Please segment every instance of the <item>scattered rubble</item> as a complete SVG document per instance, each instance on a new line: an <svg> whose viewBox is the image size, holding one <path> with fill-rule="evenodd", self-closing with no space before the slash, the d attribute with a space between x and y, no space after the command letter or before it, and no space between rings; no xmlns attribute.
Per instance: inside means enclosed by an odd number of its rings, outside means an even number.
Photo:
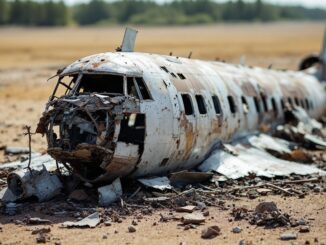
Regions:
<svg viewBox="0 0 326 245"><path fill-rule="evenodd" d="M72 222L68 221L63 223L62 226L62 227L73 228L81 228L85 227L94 228L100 223L100 217L98 212L96 212L92 214L81 220L76 222Z"/></svg>
<svg viewBox="0 0 326 245"><path fill-rule="evenodd" d="M122 188L121 184L120 179L116 179L116 180L112 182L112 184L100 187L99 189L98 187L99 199L99 204L102 206L106 206L117 200L122 194Z"/></svg>
<svg viewBox="0 0 326 245"><path fill-rule="evenodd" d="M51 221L47 219L43 219L38 217L30 217L32 218L28 218L25 220L26 224L33 225L40 225L49 224L53 223Z"/></svg>
<svg viewBox="0 0 326 245"><path fill-rule="evenodd" d="M286 233L288 232L281 234L280 237L281 240L296 240L297 238L297 234L293 233Z"/></svg>
<svg viewBox="0 0 326 245"><path fill-rule="evenodd" d="M34 230L33 230L31 234L36 235L34 234L49 233L51 232L51 228L47 227L49 228L38 228Z"/></svg>
<svg viewBox="0 0 326 245"><path fill-rule="evenodd" d="M205 222L205 217L200 213L190 213L192 214L188 214L184 215L181 219L181 222L185 225L189 224L193 224L197 225Z"/></svg>
<svg viewBox="0 0 326 245"><path fill-rule="evenodd" d="M308 226L302 226L299 228L299 232L302 233L306 233L310 232L310 227Z"/></svg>

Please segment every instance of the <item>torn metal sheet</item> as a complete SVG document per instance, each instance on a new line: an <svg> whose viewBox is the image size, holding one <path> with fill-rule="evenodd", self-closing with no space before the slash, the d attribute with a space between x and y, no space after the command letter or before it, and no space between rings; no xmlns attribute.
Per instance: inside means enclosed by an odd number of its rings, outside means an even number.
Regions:
<svg viewBox="0 0 326 245"><path fill-rule="evenodd" d="M79 221L75 222L67 221L62 224L62 227L71 228L86 228L84 227L94 228L99 224L101 220L100 221L100 216L98 212L96 212Z"/></svg>
<svg viewBox="0 0 326 245"><path fill-rule="evenodd" d="M248 142L253 146L259 149L264 150L280 153L278 154L289 154L291 153L290 144L289 142L281 139L277 138L264 134L260 134L256 136L256 135L249 137L248 138Z"/></svg>
<svg viewBox="0 0 326 245"><path fill-rule="evenodd" d="M112 182L112 184L100 187L99 189L98 187L99 199L99 205L103 206L107 206L112 203L116 201L121 197L123 193L121 184L120 179L116 179L116 180Z"/></svg>
<svg viewBox="0 0 326 245"><path fill-rule="evenodd" d="M258 176L262 176L271 178L275 176L287 176L291 174L297 174L302 175L315 174L326 175L325 171L321 170L314 166L279 159L262 150L253 148L247 148L240 144L235 146L238 153L237 157L222 150L217 150L210 155L198 168L203 172L212 171L222 174L231 179L238 179L247 176L251 173L254 173Z"/></svg>
<svg viewBox="0 0 326 245"><path fill-rule="evenodd" d="M8 187L12 193L20 199L25 199L29 197L33 196L37 197L40 202L48 200L52 198L56 195L60 193L63 186L61 182L57 176L48 172L44 167L41 171L35 170L31 170L31 171L27 169L23 170L19 170L15 172L10 173L7 178Z"/></svg>
<svg viewBox="0 0 326 245"><path fill-rule="evenodd" d="M150 178L144 179L146 178L138 179L139 182L148 187L149 187L163 191L164 190L168 189L172 189L172 186L170 184L170 180L166 177L153 177L155 178Z"/></svg>
<svg viewBox="0 0 326 245"><path fill-rule="evenodd" d="M322 149L326 149L326 141L325 141L319 137L316 136L311 134L305 134L304 137L305 142L310 145L312 145L315 147L313 148Z"/></svg>

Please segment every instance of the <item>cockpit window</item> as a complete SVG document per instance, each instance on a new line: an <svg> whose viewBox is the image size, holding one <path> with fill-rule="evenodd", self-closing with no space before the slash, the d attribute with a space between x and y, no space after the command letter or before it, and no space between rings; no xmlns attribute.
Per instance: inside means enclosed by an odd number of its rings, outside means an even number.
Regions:
<svg viewBox="0 0 326 245"><path fill-rule="evenodd" d="M151 99L151 97L144 82L143 78L138 77L136 78L136 82L137 84L139 89L142 96L142 99L146 100Z"/></svg>
<svg viewBox="0 0 326 245"><path fill-rule="evenodd" d="M123 76L114 75L90 74L84 74L81 79L79 86L77 90L77 94L84 93L91 93L98 92L96 93L118 94L124 94L123 87Z"/></svg>
<svg viewBox="0 0 326 245"><path fill-rule="evenodd" d="M138 99L139 99L139 98L136 87L134 80L134 78L132 77L127 77L127 94L131 96L133 96Z"/></svg>
<svg viewBox="0 0 326 245"><path fill-rule="evenodd" d="M76 82L78 77L78 75L73 75L69 76L65 76L58 79L60 80L58 81L51 97L50 96L50 100L69 94Z"/></svg>

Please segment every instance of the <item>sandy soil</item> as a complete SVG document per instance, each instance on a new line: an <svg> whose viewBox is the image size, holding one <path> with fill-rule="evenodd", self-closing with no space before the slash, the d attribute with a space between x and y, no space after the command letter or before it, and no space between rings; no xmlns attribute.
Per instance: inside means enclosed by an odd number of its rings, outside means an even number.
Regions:
<svg viewBox="0 0 326 245"><path fill-rule="evenodd" d="M179 225L181 221L176 221L160 222L160 213L164 214L168 214L170 210L155 211L153 215L145 216L141 219L137 219L139 213L123 219L121 223L114 223L110 226L101 225L93 229L88 228L82 229L73 228L73 229L62 228L61 223L68 220L75 220L72 218L56 218L49 216L41 216L50 220L54 223L51 225L36 225L32 226L22 225L15 225L12 220L22 220L26 214L13 217L0 217L2 232L0 232L0 239L3 244L30 244L35 243L36 235L32 235L30 232L36 228L47 227L51 227L50 240L52 244L56 241L60 241L63 244L172 244L238 244L242 240L248 243L243 244L326 244L326 235L325 231L326 223L326 211L325 203L326 199L324 194L312 194L303 199L299 199L295 197L291 197L269 196L253 200L243 199L227 202L229 210L221 210L217 208L209 208L210 214L205 223L199 226L195 229L184 230L184 227ZM268 229L251 225L246 220L234 221L230 214L230 210L233 205L238 206L246 205L250 209L254 209L257 204L262 201L274 201L282 211L288 213L293 217L299 219L303 218L309 223L310 229L310 233L299 233L299 227L285 227L272 229ZM201 230L211 225L216 225L220 227L222 234L210 240L201 239ZM281 241L279 238L283 232L292 232L298 234L298 238L294 243L290 241ZM136 233L128 233L128 226L132 224L132 220L137 220ZM241 226L242 232L238 234L233 233L232 228ZM29 213L32 217L39 216L37 212ZM171 211L178 216L182 216L182 213L178 213ZM107 236L106 240L103 236Z"/></svg>
<svg viewBox="0 0 326 245"><path fill-rule="evenodd" d="M124 29L118 27L110 28L30 29L10 28L0 29L0 146L27 146L27 138L24 134L23 125L31 125L34 130L45 103L54 85L54 81L46 82L46 79L55 73L56 69L82 56L113 49L120 44ZM295 69L303 56L312 52L319 52L325 23L279 23L275 24L215 25L206 27L140 28L137 50L168 54L171 50L175 55L186 56L192 50L195 58L214 59L218 57L234 62L239 62L241 55L246 55L248 64L267 66L272 63L277 67ZM96 243L137 244L238 244L241 239L254 244L292 244L288 241L279 241L279 235L284 231L298 231L298 228L286 228L266 229L249 225L247 221L229 222L229 210L221 210L217 208L210 208L210 218L200 228L184 231L175 220L165 223L158 222L160 212L167 214L168 210L155 211L154 215L145 217L139 222L136 233L128 233L127 228L134 217L128 217L121 223L115 223L109 227L102 225L94 229L61 229L60 222L74 219L70 217L63 218L47 217L53 221L50 234L52 244L59 239L62 244L92 244ZM311 228L310 233L300 234L294 244L326 244L326 231L325 194L310 194L304 199L269 196L253 200L244 199L235 201L228 201L229 205L247 205L252 209L260 200L273 200L284 211L297 218L304 218L309 221ZM13 220L22 219L26 213L19 216L11 217L0 215L0 244L28 244L35 243L35 235L30 234L33 227L14 224ZM204 240L200 238L201 229L215 223L222 229L222 234L212 240ZM46 140L38 135L34 135L32 142L33 150L42 152L46 150ZM0 163L15 159L0 150ZM231 229L236 226L241 226L243 232L239 234L232 234ZM40 216L37 211L30 216ZM107 235L107 239L103 239L103 235Z"/></svg>

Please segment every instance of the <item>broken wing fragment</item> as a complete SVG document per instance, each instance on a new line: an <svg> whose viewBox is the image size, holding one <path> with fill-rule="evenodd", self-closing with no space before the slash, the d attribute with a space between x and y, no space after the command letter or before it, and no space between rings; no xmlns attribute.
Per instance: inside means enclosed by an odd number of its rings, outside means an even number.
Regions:
<svg viewBox="0 0 326 245"><path fill-rule="evenodd" d="M321 170L314 166L283 160L277 158L262 150L254 148L247 148L239 144L235 146L238 155L236 156L222 150L217 150L210 155L199 167L200 170L204 172L210 171L214 171L224 175L229 178L234 179L242 178L254 172L257 176L271 177L278 176L287 176L291 174L297 174L301 175L316 174L326 175L325 171Z"/></svg>

